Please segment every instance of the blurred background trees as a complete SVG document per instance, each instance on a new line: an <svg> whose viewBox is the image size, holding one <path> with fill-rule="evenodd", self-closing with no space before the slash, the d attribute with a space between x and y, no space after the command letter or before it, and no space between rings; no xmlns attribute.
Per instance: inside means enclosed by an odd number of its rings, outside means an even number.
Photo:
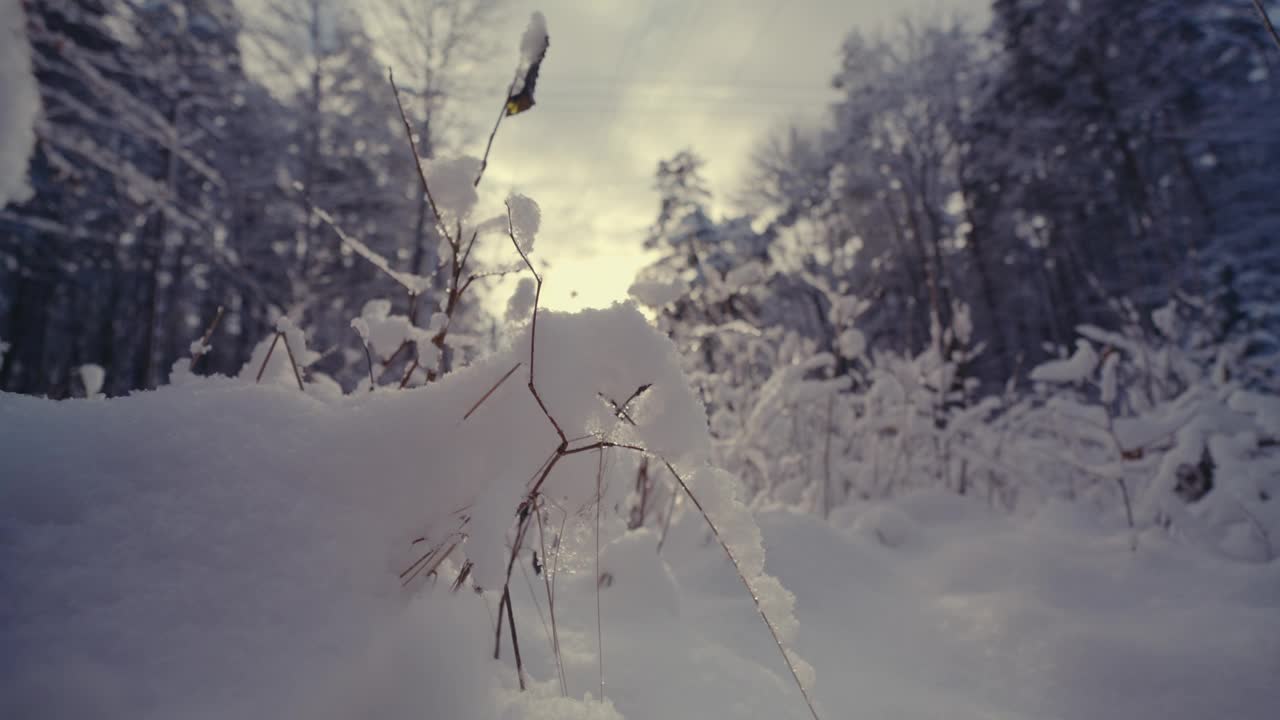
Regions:
<svg viewBox="0 0 1280 720"><path fill-rule="evenodd" d="M874 499L919 486L943 486L1012 509L1025 499L1059 495L1125 509L1131 524L1170 518L1170 497L1199 500L1180 477L1212 477L1214 464L1233 467L1210 515L1247 525L1266 512L1280 432L1264 409L1280 387L1280 210L1273 197L1280 184L1280 55L1248 3L996 0L986 29L940 18L908 19L887 35L849 34L833 82L840 95L820 129L785 128L762 142L737 197L738 213L714 219L696 177L702 162L690 151L658 164L659 216L650 239L662 257L641 272L634 291L684 349L689 371L701 386L722 465L740 475L760 502L776 501L826 511L851 499Z"/></svg>
<svg viewBox="0 0 1280 720"><path fill-rule="evenodd" d="M348 324L368 299L404 296L387 278L348 251L316 214L317 208L405 270L435 274L439 239L424 218L425 205L387 79L385 60L376 56L364 15L335 0L269 0L247 18L232 0L186 0L150 4L118 0L43 0L28 4L28 30L45 110L37 126L38 148L31 165L32 199L0 209L0 336L11 346L0 365L0 390L64 397L79 393L77 367L90 362L106 368L104 391L113 394L160 384L222 306L226 311L211 350L196 369L233 373L280 314L288 314L312 334L311 340L325 355L316 367L339 376L358 375L364 360ZM468 76L488 46L480 30L496 8L494 0L386 0L377 7L390 24L426 34L387 37L379 45L394 56L424 157L458 139L451 104L468 91ZM420 317L429 318L437 298L423 296ZM246 73L246 54L265 70L254 77Z"/></svg>

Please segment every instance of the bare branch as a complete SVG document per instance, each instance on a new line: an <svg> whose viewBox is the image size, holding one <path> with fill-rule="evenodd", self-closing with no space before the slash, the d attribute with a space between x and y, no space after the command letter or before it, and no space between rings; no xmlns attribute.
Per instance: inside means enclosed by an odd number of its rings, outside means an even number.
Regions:
<svg viewBox="0 0 1280 720"><path fill-rule="evenodd" d="M435 219L437 228L448 243L456 248L457 242L449 233L431 193L424 169L422 165L422 160L418 153L417 146L411 124L401 102L399 90L395 83L392 70L388 67L388 80L392 87L398 109L409 143L418 177L423 191L427 198Z"/></svg>

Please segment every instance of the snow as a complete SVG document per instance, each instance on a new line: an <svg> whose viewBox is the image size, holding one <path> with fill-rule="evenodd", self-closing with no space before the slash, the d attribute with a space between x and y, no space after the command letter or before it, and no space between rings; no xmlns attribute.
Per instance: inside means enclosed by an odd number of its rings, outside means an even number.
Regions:
<svg viewBox="0 0 1280 720"><path fill-rule="evenodd" d="M0 105L0 207L10 202L22 200L29 196L30 190L26 178L28 161L35 145L34 125L40 110L40 97L32 69L31 53L26 34L26 19L21 0L0 0L0 98L4 98Z"/></svg>
<svg viewBox="0 0 1280 720"><path fill-rule="evenodd" d="M387 259L356 238L338 230L336 225L328 214L317 210L317 214L328 221L339 234L344 246L363 258L410 292L416 295L421 295L433 287L431 278L393 269Z"/></svg>
<svg viewBox="0 0 1280 720"><path fill-rule="evenodd" d="M549 39L545 17L541 11L534 11L531 16L530 21L521 39L521 54L524 62L529 63L537 62L545 53Z"/></svg>
<svg viewBox="0 0 1280 720"><path fill-rule="evenodd" d="M1111 353L1106 356L1102 363L1100 386L1100 398L1103 404L1108 405L1114 402L1117 396L1117 371L1119 364L1119 354Z"/></svg>
<svg viewBox="0 0 1280 720"><path fill-rule="evenodd" d="M299 389L279 346L260 385L254 381L271 339L260 344L239 378L187 376L177 385L97 403L0 395L0 453L0 562L14 591L0 611L0 716L82 716L105 718L236 717L419 717L423 707L448 717L537 717L568 701L546 698L494 709L513 677L508 665L481 661L493 638L489 617L504 576L515 510L558 438L521 381L502 384L464 421L464 415L517 362L527 365L531 330L527 325L498 353L419 391L343 395ZM765 571L758 529L736 495L732 479L706 468L709 447L702 408L683 381L675 348L628 305L576 314L539 313L537 383L546 405L571 438L589 435L642 445L681 467L781 626L795 632L787 594ZM421 580L404 591L396 574L412 564L420 546L458 535L469 536L462 550L483 596L424 589ZM575 516L597 496L596 453L568 454L542 490L546 499ZM610 451L606 503L621 501L637 453ZM639 568L635 539L606 538L606 561L621 572ZM300 328L283 316L275 326L303 367L313 359ZM625 401L643 384L651 387L627 409L635 425L623 424L600 396ZM527 653L537 656L531 600L520 605ZM460 558L443 565L441 576L455 576Z"/></svg>
<svg viewBox="0 0 1280 720"><path fill-rule="evenodd" d="M539 311L535 368L529 368L533 326L516 327L500 349L438 382L405 392L320 393L321 382L254 382L266 344L238 378L186 376L181 383L95 403L0 394L0 567L5 568L6 603L0 604L0 717L664 720L670 717L807 718L805 706L756 607L767 613L822 717L1263 720L1273 716L1280 673L1280 563L1268 556L1257 527L1276 527L1280 518L1253 517L1240 504L1213 498L1193 510L1226 529L1216 547L1155 528L1133 535L1119 516L1051 497L1017 515L994 512L980 499L934 490L845 505L831 519L758 504L752 513L742 497L742 482L714 466L703 406L686 384L676 347L629 305L572 314ZM703 516L686 499L677 504L668 535L652 526L629 532L619 511L634 495L638 453L621 449L564 455L544 486L540 518L553 527L516 557L510 589L529 690L518 691L508 635L493 661L494 621L518 512L532 478L561 440L526 388L531 370L549 411L576 447L599 439L638 444L673 462L737 562L737 571L711 534ZM1276 416L1273 399L1236 390L1222 396L1197 391L1159 407L1133 435L1173 428L1177 445L1168 458L1193 458L1207 437L1217 460L1222 498L1256 496L1272 470L1246 459L1261 440L1237 427ZM805 404L824 397L841 381L806 379L834 362L830 354L804 357L762 389L756 408L776 406L784 384ZM389 302L370 302L352 325L376 348L404 341ZM430 546L466 536L434 580L397 577ZM312 358L303 331L284 316L276 324L303 366ZM545 587L553 582L565 693L561 693ZM448 591L465 559L478 590ZM963 429L995 409L982 402L955 417ZM1101 409L1059 398L1054 408L1092 418ZM877 394L908 392L887 372L875 379ZM664 492L674 485L662 462L649 465ZM1194 421L1172 424L1188 406L1199 408ZM769 433L764 409L748 422ZM633 426L607 402L625 403Z"/></svg>
<svg viewBox="0 0 1280 720"><path fill-rule="evenodd" d="M865 337L862 332L854 328L849 328L842 332L838 340L839 348L842 355L846 357L855 358L862 357L865 353L867 348Z"/></svg>
<svg viewBox="0 0 1280 720"><path fill-rule="evenodd" d="M518 283L516 288L508 300L504 319L509 323L516 323L528 318L533 308L536 292L536 287L532 278L524 277Z"/></svg>
<svg viewBox="0 0 1280 720"><path fill-rule="evenodd" d="M462 156L430 162L427 171L428 182L432 197L438 210L444 218L448 227L469 217L478 200L478 193L474 183L480 172L481 162L478 158Z"/></svg>
<svg viewBox="0 0 1280 720"><path fill-rule="evenodd" d="M628 288L628 295L646 307L655 308L660 308L678 299L688 292L690 285L681 278L673 278L666 281L658 279L638 279Z"/></svg>
<svg viewBox="0 0 1280 720"><path fill-rule="evenodd" d="M100 366L95 364L86 364L79 367L79 373L85 392L85 396L89 398L94 398L99 396L104 381L105 373L104 369Z"/></svg>
<svg viewBox="0 0 1280 720"><path fill-rule="evenodd" d="M1176 720L1215 717L1263 719L1273 714L1280 654L1280 566L1253 567L1222 561L1181 545L1146 537L1134 553L1122 528L1097 524L1092 513L1067 502L1050 502L1031 518L1010 518L990 512L978 502L939 491L906 497L890 506L910 532L894 547L860 531L845 536L809 516L776 511L760 518L773 570L796 594L801 626L799 647L820 670L839 668L839 682L822 682L816 691L826 709L853 708L866 717L933 718L1111 718Z"/></svg>
<svg viewBox="0 0 1280 720"><path fill-rule="evenodd" d="M368 320L362 316L351 320L350 325L356 332L361 339L362 343L367 346L370 341L370 337L371 329ZM389 312L389 304L386 311Z"/></svg>
<svg viewBox="0 0 1280 720"><path fill-rule="evenodd" d="M540 210L535 201L523 195L513 194L508 197L506 201L510 214L511 231L521 251L527 255L532 252L534 240L539 228L541 217Z"/></svg>
<svg viewBox="0 0 1280 720"><path fill-rule="evenodd" d="M1088 340L1080 339L1077 343L1076 351L1067 359L1050 361L1042 364L1033 369L1030 374L1032 380L1043 382L1068 384L1081 382L1091 375L1098 365L1098 355Z"/></svg>
<svg viewBox="0 0 1280 720"><path fill-rule="evenodd" d="M239 378L255 381L260 377L263 383L280 383L296 386L295 364L298 373L305 373L307 367L319 359L319 354L307 348L305 332L286 316L278 317L275 327L276 333L261 340L255 347L248 362L241 369Z"/></svg>
<svg viewBox="0 0 1280 720"><path fill-rule="evenodd" d="M725 275L724 284L729 288L736 291L741 291L766 281L766 270L761 262L751 261L734 268Z"/></svg>
<svg viewBox="0 0 1280 720"><path fill-rule="evenodd" d="M374 299L366 302L359 317L352 319L351 325L376 358L385 362L397 352L405 342L418 339L423 333L422 329L414 326L406 315L391 315L391 301L384 299Z"/></svg>

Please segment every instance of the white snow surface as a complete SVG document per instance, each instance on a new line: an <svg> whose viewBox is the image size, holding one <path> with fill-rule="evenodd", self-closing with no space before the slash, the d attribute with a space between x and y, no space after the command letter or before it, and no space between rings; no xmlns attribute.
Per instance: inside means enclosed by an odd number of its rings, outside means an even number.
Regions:
<svg viewBox="0 0 1280 720"><path fill-rule="evenodd" d="M27 181L27 167L35 142L34 124L40 110L40 99L37 84L33 75L30 48L26 33L26 19L21 0L0 0L0 103L0 207L12 201L21 201L30 195L30 188Z"/></svg>
<svg viewBox="0 0 1280 720"><path fill-rule="evenodd" d="M507 667L480 663L493 637L485 597L403 591L397 574L420 554L415 538L431 543L460 530L471 536L463 549L477 583L490 591L501 587L513 520L533 475L559 441L525 386L530 336L527 326L504 350L423 390L339 395L323 382L298 391L280 341L261 384L254 382L271 340L265 339L237 379L185 376L181 384L104 402L59 402L0 394L0 568L4 568L6 599L0 609L0 717L172 718L177 717L496 717ZM571 438L593 433L648 448L683 468L784 627L794 627L785 592L764 571L758 530L725 478L704 470L709 448L703 412L680 373L676 349L628 305L573 315L540 313L536 381L547 406ZM595 499L597 456L585 453L565 457L541 490L548 499L575 512ZM312 357L297 326L284 319L276 325L303 367ZM623 426L600 396L623 401L644 384L652 387L627 411L636 424ZM465 422L463 415L518 361L523 377L500 386ZM617 449L608 456L614 468L635 460L636 453Z"/></svg>
<svg viewBox="0 0 1280 720"><path fill-rule="evenodd" d="M555 599L568 697L561 697L549 636L543 581L522 554L511 587L530 690L518 692L508 639L493 662L493 618L516 509L529 480L559 440L526 389L530 335L527 325L500 351L423 389L337 395L316 384L254 383L252 378L187 377L180 385L97 402L0 395L0 648L0 718L379 718L664 720L677 717L804 718L809 715L748 593L697 513L682 504L659 557L654 530L627 532L614 508L633 488L636 453L621 450L565 456L545 486L546 497L567 510ZM684 383L675 349L628 306L576 314L539 313L535 377L546 404L571 438L587 432L646 446L671 459L701 499L797 660L824 717L1185 720L1273 718L1280 688L1280 563L1238 562L1154 530L1134 540L1127 529L1076 505L1051 499L1028 518L996 513L977 500L936 491L841 508L831 523L781 509L747 513L731 477L706 465L709 443L702 409ZM466 507L469 539L438 581L401 586L397 575L419 555L413 540L447 538ZM446 590L463 556L475 562L481 594ZM635 428L619 423L599 394L622 401L647 382L654 385L628 408ZM597 476L603 492L598 583L593 549ZM466 421L462 416L517 362L521 366ZM603 646L604 702L600 702L599 648ZM595 636L597 587L603 638Z"/></svg>

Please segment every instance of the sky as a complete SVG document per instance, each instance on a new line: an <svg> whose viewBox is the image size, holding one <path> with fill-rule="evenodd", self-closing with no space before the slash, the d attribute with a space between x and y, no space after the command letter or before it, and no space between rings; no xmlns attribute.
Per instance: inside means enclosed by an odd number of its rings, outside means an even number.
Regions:
<svg viewBox="0 0 1280 720"><path fill-rule="evenodd" d="M982 12L986 0L510 0L504 12L506 27L495 28L499 58L492 70L495 102L500 103L518 54L520 36L531 12L538 9L546 15L551 43L537 86L537 105L528 113L505 119L495 144L485 182L493 194L515 189L537 200L544 213L536 253L549 264L542 299L545 306L561 310L603 306L624 298L635 273L647 260L641 245L646 228L656 216L658 200L651 186L658 161L690 147L707 160L705 172L720 211L728 211L727 197L737 190L754 148L770 132L791 124L819 124L835 95L829 86L844 36L855 27L869 33L891 25L903 13ZM463 152L480 155L496 106L485 105L475 112L476 133ZM494 294L502 303L509 292L504 287Z"/></svg>

